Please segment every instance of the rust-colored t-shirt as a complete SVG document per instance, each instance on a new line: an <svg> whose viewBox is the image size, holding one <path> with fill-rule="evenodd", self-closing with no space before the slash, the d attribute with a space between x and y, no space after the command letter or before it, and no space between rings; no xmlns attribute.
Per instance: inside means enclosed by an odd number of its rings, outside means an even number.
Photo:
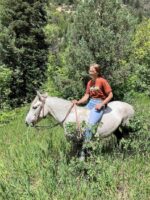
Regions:
<svg viewBox="0 0 150 200"><path fill-rule="evenodd" d="M105 79L101 77L100 77L95 80L96 81L91 80L87 83L86 94L89 94L91 98L99 98L104 100L112 90L109 84L106 79Z"/></svg>

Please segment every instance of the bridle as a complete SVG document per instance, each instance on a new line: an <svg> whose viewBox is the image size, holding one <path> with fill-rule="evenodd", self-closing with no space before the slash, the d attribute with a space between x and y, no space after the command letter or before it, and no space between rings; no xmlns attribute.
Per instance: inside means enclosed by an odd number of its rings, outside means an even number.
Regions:
<svg viewBox="0 0 150 200"><path fill-rule="evenodd" d="M81 137L81 130L79 121L77 113L76 104L74 103L73 102L67 113L62 121L57 123L52 126L47 125L47 126L42 125L44 126L39 125L33 126L36 128L53 128L59 125L62 125L67 118L74 106L75 110L76 120L77 127L77 130L79 134L79 137ZM44 116L44 110L45 100L46 102L45 98L44 98L40 100L42 103L37 116L36 118L37 122L39 120L41 111L43 112L43 118Z"/></svg>
<svg viewBox="0 0 150 200"><path fill-rule="evenodd" d="M36 117L36 121L38 121L40 117L41 111L43 112L43 118L44 116L44 108L45 102L46 100L44 98L40 100L42 103L40 106L40 108Z"/></svg>

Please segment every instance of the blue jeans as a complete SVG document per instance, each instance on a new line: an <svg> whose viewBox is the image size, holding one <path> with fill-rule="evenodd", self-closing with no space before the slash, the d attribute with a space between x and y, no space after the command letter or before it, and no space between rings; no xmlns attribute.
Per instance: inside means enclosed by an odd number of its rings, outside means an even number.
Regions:
<svg viewBox="0 0 150 200"><path fill-rule="evenodd" d="M102 100L98 99L90 99L90 100L86 106L86 108L90 110L90 114L88 120L88 126L85 131L84 136L84 141L87 142L91 140L92 136L92 132L91 130L93 125L97 124L101 119L103 115L104 111L104 107L99 110L97 110L96 111L95 106L98 104L102 102Z"/></svg>

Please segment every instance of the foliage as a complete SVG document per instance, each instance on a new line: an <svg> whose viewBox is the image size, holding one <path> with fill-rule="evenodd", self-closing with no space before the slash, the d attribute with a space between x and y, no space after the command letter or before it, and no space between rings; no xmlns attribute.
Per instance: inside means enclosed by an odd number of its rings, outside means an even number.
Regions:
<svg viewBox="0 0 150 200"><path fill-rule="evenodd" d="M148 17L149 16L150 16L149 10L150 8L150 4L149 0L123 0L122 2L126 5L127 5L132 9L133 13L139 17L140 21L142 21L144 16Z"/></svg>
<svg viewBox="0 0 150 200"><path fill-rule="evenodd" d="M150 57L149 59L150 51L150 21L149 19L145 19L142 23L137 26L136 30L132 44L132 53L130 56L130 61L129 65L132 66L130 71L130 75L126 86L129 90L131 93L138 92L143 93L143 92L148 95L150 95Z"/></svg>
<svg viewBox="0 0 150 200"><path fill-rule="evenodd" d="M11 74L11 70L7 68L3 65L1 65L0 68L0 107L1 109L7 106L8 104L8 96L10 91L9 90L10 80Z"/></svg>
<svg viewBox="0 0 150 200"><path fill-rule="evenodd" d="M12 110L5 109L3 108L0 112L0 127L4 127L9 124L14 122L17 118L17 115L20 115L22 111L22 110L21 108L17 108Z"/></svg>
<svg viewBox="0 0 150 200"><path fill-rule="evenodd" d="M2 48L1 51L2 56L1 57L2 60L8 68L12 70L11 82L10 87L10 93L9 97L11 106L18 106L25 101L30 101L36 89L40 87L47 77L45 73L47 68L46 64L47 62L47 50L48 46L45 40L45 35L43 31L43 28L47 22L46 15L45 6L48 1L35 0L37 1L30 1L16 0L18 1L10 0L6 0L3 4L3 12L1 18L2 27L7 30L1 39Z"/></svg>
<svg viewBox="0 0 150 200"><path fill-rule="evenodd" d="M66 199L78 200L89 199L93 200L106 199L111 200L122 199L145 200L149 199L150 193L150 171L149 167L150 157L150 140L149 133L150 129L149 122L150 115L149 111L150 103L150 98L145 95L149 93L149 20L145 20L137 27L131 45L131 38L136 21L129 12L127 7L113 0L97 1L99 0L78 1L77 11L69 13L63 12L58 12L57 5L53 5L50 0L47 8L48 19L48 23L43 30L46 21L45 14L40 26L37 23L40 12L34 16L32 12L35 7L31 5L38 2L45 4L46 1L24 1L22 0L2 1L5 6L9 3L12 5L3 9L0 6L2 23L0 23L0 90L2 97L5 101L9 93L10 78L14 77L14 73L18 72L14 85L18 88L22 85L20 77L23 77L22 69L26 68L29 76L24 78L31 84L30 88L39 87L39 82L41 77L46 77L42 73L47 73L48 81L43 85L43 89L48 91L52 95L60 95L66 98L79 98L84 92L84 88L88 78L86 73L88 65L92 62L97 62L101 64L103 73L111 82L115 96L133 105L135 109L135 117L130 124L130 129L133 129L128 138L124 138L118 147L116 144L116 140L114 136L101 140L95 140L91 142L92 151L91 156L87 158L86 162L80 162L78 157L72 157L71 152L71 144L66 141L62 127L56 127L53 129L35 129L25 126L24 121L27 111L27 107L20 108L10 111L0 111L0 193L1 199L14 199L18 200L23 199L55 199L59 200ZM40 27L42 27L41 34L44 39L42 46L46 44L46 51L43 50L41 55L45 55L45 62L47 59L47 43L50 44L48 62L48 71L44 65L39 69L36 61L37 57L43 61L38 52L33 47L42 42L41 38L37 43L34 38ZM52 125L55 123L50 117L40 122L43 125ZM20 99L29 100L31 96L16 96L15 101L17 105ZM77 128L72 124L68 124L69 131L73 132ZM35 20L29 28L26 18ZM60 4L73 1L58 1L53 2ZM8 59L9 63L5 65L1 62ZM23 87L22 93L26 93L26 87ZM16 59L20 64L14 65ZM14 63L11 63L8 58L12 59ZM35 93L28 90L29 94ZM85 129L85 123L81 128ZM20 41L23 46L19 47ZM13 21L15 17L18 21ZM30 7L26 7L30 3ZM16 10L18 2L18 10ZM14 72L14 69L19 70ZM67 30L69 24L69 30Z"/></svg>
<svg viewBox="0 0 150 200"><path fill-rule="evenodd" d="M94 139L98 126L98 124L92 126L89 124L87 124L84 120L81 124L80 122L80 126L77 126L77 122L69 122L65 124L66 136L70 136L71 139L71 137L75 139L75 140L79 140L77 139L81 140L84 136L84 134L87 129L91 130L92 134L93 132L93 137Z"/></svg>
<svg viewBox="0 0 150 200"><path fill-rule="evenodd" d="M72 4L76 2L76 0L53 0L53 2L59 4L59 5L66 4Z"/></svg>
<svg viewBox="0 0 150 200"><path fill-rule="evenodd" d="M27 107L18 110L14 121L4 127L0 127L0 194L3 199L46 199L56 199L60 200L65 199L81 200L86 199L96 200L103 199L108 199L112 200L121 199L146 200L149 198L150 190L150 184L149 177L150 171L149 166L150 158L149 154L150 150L147 145L148 143L148 134L146 138L147 128L142 129L147 125L149 130L149 113L145 111L149 109L150 103L149 98L136 94L132 100L130 97L130 102L134 104L136 111L138 115L132 125L136 131L132 137L122 141L122 147L119 148L109 143L103 147L104 141L98 141L102 142L94 148L92 155L88 158L86 162L80 162L78 158L69 156L70 144L66 142L61 126L53 129L42 129L38 130L30 127L25 127L24 120L27 111ZM41 125L51 124L54 122L50 119L41 120ZM112 141L108 137L107 142Z"/></svg>
<svg viewBox="0 0 150 200"><path fill-rule="evenodd" d="M135 152L144 153L148 151L150 151L150 138L149 136L150 126L149 124L150 112L148 112L148 108L150 105L150 98L144 94L135 92L134 95L132 92L132 98L131 96L127 96L125 100L126 101L133 105L134 105L135 112L135 116L132 120L129 125L129 127L132 131L129 138L128 139L128 144L126 144L127 148L127 153L134 151Z"/></svg>
<svg viewBox="0 0 150 200"><path fill-rule="evenodd" d="M59 86L63 85L60 89L65 97L70 97L79 98L83 94L88 78L86 73L90 63L95 62L99 63L101 66L103 74L108 78L112 85L115 93L116 89L122 80L121 85L123 82L122 77L117 77L120 79L114 81L117 72L122 70L120 63L122 59L123 60L128 59L129 54L131 50L130 47L131 38L135 24L136 20L125 7L115 1L92 1L80 2L77 8L75 13L70 16L70 20L67 35L67 48L65 48L65 54L64 54L66 62L64 66L59 64L59 70L61 66L65 72L65 69L67 72L67 86L63 86L64 81L61 75L55 81L56 86L60 82ZM122 93L120 95L122 98ZM59 71L56 72L59 74Z"/></svg>
<svg viewBox="0 0 150 200"><path fill-rule="evenodd" d="M60 66L65 66L66 61L65 60L64 56L65 40L66 40L65 35L68 23L67 24L68 18L68 14L64 12L62 13L57 10L57 5L53 4L51 4L47 9L48 18L48 22L44 30L46 35L47 41L49 44L50 49L48 57L48 67L47 74L48 78L47 82L43 85L43 89L47 91L52 95L57 95L58 97L61 93L61 89L63 86L64 85L60 85L60 89L58 93L58 89L57 84L59 82L59 78L57 79L56 77L59 75L57 74L62 74L63 77L64 75L64 80L65 80L67 72L63 73L63 70L61 70ZM58 80L55 82L54 80L56 79ZM60 73L58 72L60 69Z"/></svg>

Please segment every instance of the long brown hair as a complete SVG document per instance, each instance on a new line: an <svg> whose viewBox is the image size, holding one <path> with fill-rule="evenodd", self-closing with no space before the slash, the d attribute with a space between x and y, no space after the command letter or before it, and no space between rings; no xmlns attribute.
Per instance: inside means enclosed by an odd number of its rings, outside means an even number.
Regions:
<svg viewBox="0 0 150 200"><path fill-rule="evenodd" d="M90 65L90 67L94 67L94 68L98 74L98 77L101 77L102 76L101 73L100 65L95 63L94 63Z"/></svg>

